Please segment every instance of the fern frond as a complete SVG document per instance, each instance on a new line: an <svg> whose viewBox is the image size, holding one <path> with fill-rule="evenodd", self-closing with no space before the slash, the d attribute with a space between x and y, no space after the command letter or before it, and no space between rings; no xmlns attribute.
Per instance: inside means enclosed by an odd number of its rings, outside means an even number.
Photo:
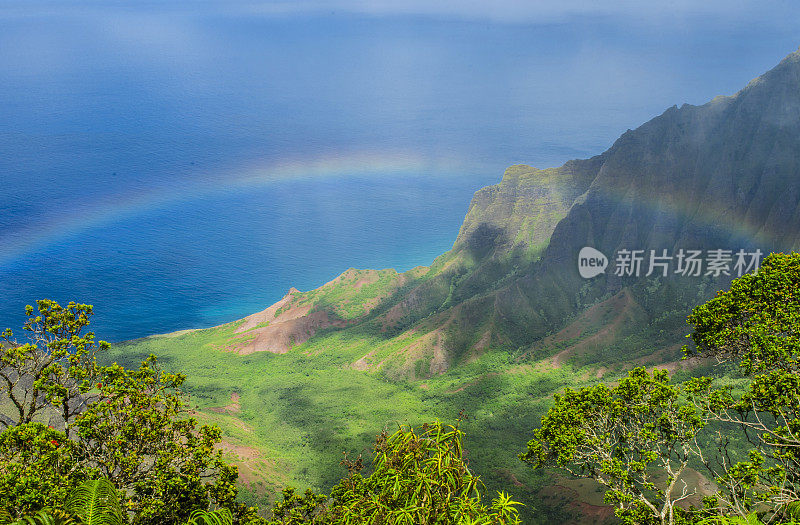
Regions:
<svg viewBox="0 0 800 525"><path fill-rule="evenodd" d="M65 507L67 511L79 517L84 525L124 525L125 521L121 505L114 485L108 479L98 479L85 482L76 488L67 499Z"/></svg>
<svg viewBox="0 0 800 525"><path fill-rule="evenodd" d="M65 512L44 508L33 514L20 517L15 520L6 512L0 512L0 525L81 525Z"/></svg>
<svg viewBox="0 0 800 525"><path fill-rule="evenodd" d="M228 509L219 509L214 511L195 510L191 515L189 520L185 525L232 525L233 521L231 513Z"/></svg>

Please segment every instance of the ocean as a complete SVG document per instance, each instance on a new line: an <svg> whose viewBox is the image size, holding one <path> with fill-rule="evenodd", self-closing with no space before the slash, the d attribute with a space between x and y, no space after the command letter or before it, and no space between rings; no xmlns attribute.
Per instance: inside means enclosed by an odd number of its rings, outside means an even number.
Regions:
<svg viewBox="0 0 800 525"><path fill-rule="evenodd" d="M62 2L10 0L0 4L0 325L20 329L26 305L41 297L94 304L95 317L91 326L101 340L116 341L224 323L267 307L293 287L306 291L321 285L348 268L394 268L400 271L427 264L451 247L475 190L499 181L506 166L523 163L543 168L601 153L625 130L636 127L674 104L703 103L716 95L733 93L795 49L796 18L787 18L781 4L762 16L719 19L701 14L656 19L567 13L557 16L495 17L472 13L358 10L347 6L294 9L282 3L222 2Z"/></svg>

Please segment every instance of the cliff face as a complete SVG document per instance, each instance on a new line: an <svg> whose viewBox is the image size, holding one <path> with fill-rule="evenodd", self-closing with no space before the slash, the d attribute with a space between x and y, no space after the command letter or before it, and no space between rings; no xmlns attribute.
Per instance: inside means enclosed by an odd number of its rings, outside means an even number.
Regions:
<svg viewBox="0 0 800 525"><path fill-rule="evenodd" d="M454 251L465 250L474 252L478 259L490 253L497 255L512 253L539 255L547 245L554 228L567 214L575 199L587 190L602 164L602 155L589 160L572 161L559 168L540 170L523 165L518 165L508 168L499 184L481 189L474 196L454 246Z"/></svg>
<svg viewBox="0 0 800 525"><path fill-rule="evenodd" d="M673 107L637 129L624 133L607 152L590 159L571 161L558 168L539 170L521 164L507 169L500 183L477 191L452 249L430 265L404 274L386 273L368 278L382 284L356 292L350 278L339 278L313 292L294 293L291 300L324 321L313 328L378 333L393 343L366 355L353 366L363 370L379 369L398 376L415 377L433 374L492 349L505 349L522 358L533 352L564 352L569 339L589 339L613 326L595 345L582 344L580 354L597 361L646 357L633 349L639 341L646 341L659 360L669 360L673 354L655 351L673 348L685 329L680 322L688 308L726 284L724 279L677 277L650 279L615 276L612 271L591 280L582 279L577 272L577 254L583 246L594 246L610 258L621 249L665 250L674 255L679 249L788 250L800 247L800 49L731 97L718 97L702 106ZM637 323L612 323L620 315ZM612 356L602 349L617 348ZM575 337L558 339L565 332ZM423 359L425 366L411 365Z"/></svg>

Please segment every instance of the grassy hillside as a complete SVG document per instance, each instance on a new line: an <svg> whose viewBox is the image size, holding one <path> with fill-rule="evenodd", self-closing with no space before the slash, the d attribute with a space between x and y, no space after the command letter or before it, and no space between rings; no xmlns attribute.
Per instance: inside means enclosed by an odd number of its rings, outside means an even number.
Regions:
<svg viewBox="0 0 800 525"><path fill-rule="evenodd" d="M590 383L605 372L610 377L615 373L592 367L575 368L566 360L556 363L551 358L521 362L515 353L499 352L487 353L466 364L425 379L393 379L380 370L361 371L352 366L365 353L378 349L379 355L407 344L382 338L379 333L359 337L344 331L323 334L282 354L264 352L242 355L227 350L237 339L238 322L214 328L153 337L116 345L108 358L130 366L151 352L160 356L165 367L188 373L187 389L191 394L201 419L216 423L223 429L229 458L240 466L242 480L252 501L263 504L285 484L327 490L344 473L339 464L343 452L369 455L369 447L379 430L401 423L417 423L435 418L452 421L463 409L470 419L465 425L467 454L475 471L482 474L490 489L506 489L529 505L536 504L540 511L547 511L534 493L551 482L536 476L516 459L548 405L552 393L568 385L573 386ZM556 505L545 514L558 513Z"/></svg>

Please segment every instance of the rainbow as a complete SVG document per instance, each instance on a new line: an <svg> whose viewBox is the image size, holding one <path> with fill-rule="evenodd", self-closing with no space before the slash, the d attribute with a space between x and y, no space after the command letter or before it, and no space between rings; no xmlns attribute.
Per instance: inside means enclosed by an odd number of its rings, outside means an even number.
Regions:
<svg viewBox="0 0 800 525"><path fill-rule="evenodd" d="M439 175L463 172L466 166L456 161L448 159L433 161L408 153L364 152L352 154L308 159L245 165L221 174L207 174L179 187L151 189L107 200L68 217L55 217L49 222L31 221L35 226L0 237L0 268L9 266L17 261L57 243L65 241L86 231L180 203L238 191L267 186L283 181L363 175L367 176L433 173ZM766 246L773 245L776 235L744 220L720 221L732 211L720 209L712 203L704 202L700 205L690 205L693 199L676 196L671 202L636 195L637 203L692 222L717 226ZM626 189L604 186L603 197L619 203L631 201Z"/></svg>
<svg viewBox="0 0 800 525"><path fill-rule="evenodd" d="M53 217L49 222L41 222L38 218L31 220L32 226L23 230L0 236L0 267L9 266L16 261L56 243L61 242L88 230L168 207L175 204L253 188L268 186L281 181L336 177L354 175L388 175L417 174L447 170L452 172L455 164L446 161L430 162L412 154L398 153L377 153L368 152L306 160L294 160L266 163L255 163L230 170L226 173L201 176L194 182L189 182L178 187L150 189L107 200L73 215Z"/></svg>
<svg viewBox="0 0 800 525"><path fill-rule="evenodd" d="M747 239L762 248L776 247L780 236L775 232L765 229L764 225L754 221L748 217L744 217L735 210L723 207L720 203L695 198L689 195L681 195L679 188L667 198L663 195L648 195L638 192L631 194L627 186L618 187L613 184L603 184L602 190L596 190L599 197L609 202L626 206L632 205L660 212L681 221L698 225L714 227L738 238ZM696 248L691 246L684 246L685 250ZM735 248L721 245L719 248Z"/></svg>

